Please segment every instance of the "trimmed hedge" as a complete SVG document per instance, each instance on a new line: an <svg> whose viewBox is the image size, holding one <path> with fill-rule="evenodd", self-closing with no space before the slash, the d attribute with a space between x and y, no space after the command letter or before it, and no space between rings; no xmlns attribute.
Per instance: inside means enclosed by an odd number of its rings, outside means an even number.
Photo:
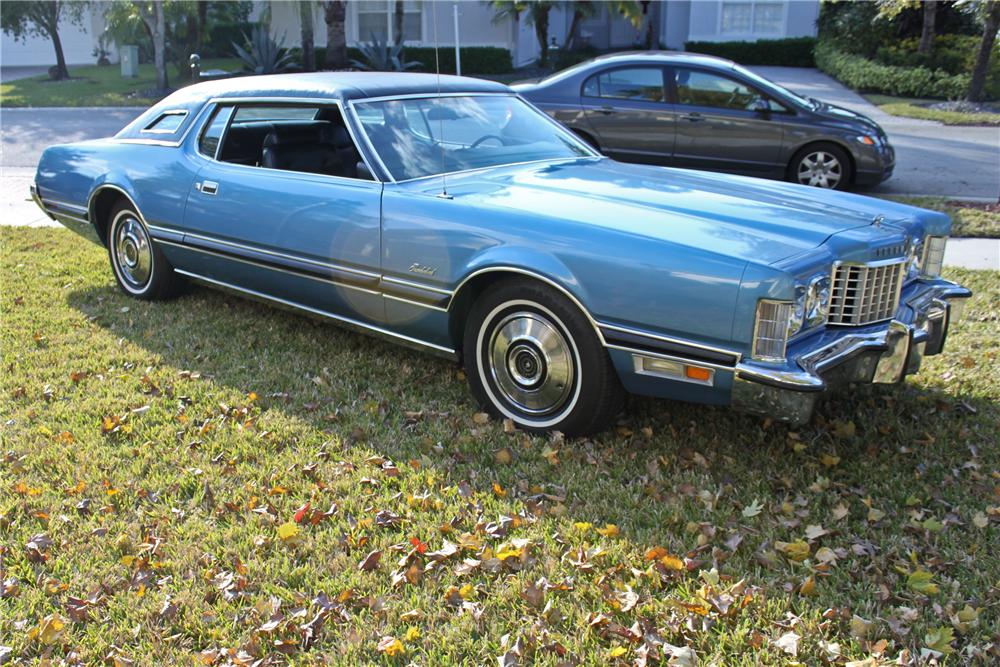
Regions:
<svg viewBox="0 0 1000 667"><path fill-rule="evenodd" d="M813 37L797 37L791 38L768 40L764 39L752 42L686 42L684 46L686 51L722 57L744 65L761 65L803 67L815 67L813 51L818 41Z"/></svg>
<svg viewBox="0 0 1000 667"><path fill-rule="evenodd" d="M460 48L463 74L504 74L513 71L513 65L511 55L508 49L496 47L471 46ZM433 47L405 47L401 57L405 62L416 61L421 63L421 70L427 72L435 72L435 56ZM455 74L455 58L454 47L442 47L439 51L441 74ZM351 47L348 51L348 60L365 61L359 49ZM322 67L325 60L325 47L320 47L315 50L317 66Z"/></svg>
<svg viewBox="0 0 1000 667"><path fill-rule="evenodd" d="M945 70L932 70L921 67L901 67L881 64L856 55L845 53L828 44L820 43L815 47L815 59L817 67L847 86L856 90L908 97L923 97L956 99L966 95L970 81L970 74L949 75Z"/></svg>

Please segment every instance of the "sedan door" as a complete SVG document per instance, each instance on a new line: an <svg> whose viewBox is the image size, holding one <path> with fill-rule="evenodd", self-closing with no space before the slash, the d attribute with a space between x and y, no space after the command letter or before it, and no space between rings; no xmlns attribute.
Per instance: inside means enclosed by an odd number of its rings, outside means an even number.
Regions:
<svg viewBox="0 0 1000 667"><path fill-rule="evenodd" d="M208 125L199 142L199 151L207 158L189 194L186 207L183 246L192 250L193 259L185 262L198 275L276 300L364 322L378 322L384 320L384 308L378 286L380 274L380 215L381 183L333 174L330 165L343 164L346 172L357 166L357 153L347 150L344 159L337 156L335 140L326 139L341 121L337 109L330 107L330 121L297 119L294 109L269 107L238 108L217 150L211 139L226 127L224 106ZM326 173L311 173L317 161Z"/></svg>
<svg viewBox="0 0 1000 667"><path fill-rule="evenodd" d="M785 166L780 161L784 129L781 119L785 109L748 84L734 77L705 69L677 66L670 69L669 83L677 114L677 130L672 164L676 166L761 176L782 176Z"/></svg>
<svg viewBox="0 0 1000 667"><path fill-rule="evenodd" d="M667 102L664 68L657 66L625 66L602 71L592 76L584 83L581 93L581 104L587 121L594 132L602 152L623 161L656 164L667 164L674 149L675 117L673 106Z"/></svg>

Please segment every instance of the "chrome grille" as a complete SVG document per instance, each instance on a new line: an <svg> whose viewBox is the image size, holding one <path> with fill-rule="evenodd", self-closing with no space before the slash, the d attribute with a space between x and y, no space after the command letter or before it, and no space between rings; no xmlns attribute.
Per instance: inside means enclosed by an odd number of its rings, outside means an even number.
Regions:
<svg viewBox="0 0 1000 667"><path fill-rule="evenodd" d="M863 325L892 318L898 307L900 289L905 269L905 260L891 264L869 265L841 264L834 268L828 319L828 324L856 326Z"/></svg>

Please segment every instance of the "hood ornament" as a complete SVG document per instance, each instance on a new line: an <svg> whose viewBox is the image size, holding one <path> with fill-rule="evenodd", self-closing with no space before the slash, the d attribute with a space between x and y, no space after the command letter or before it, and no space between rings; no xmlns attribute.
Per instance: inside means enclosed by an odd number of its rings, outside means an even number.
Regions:
<svg viewBox="0 0 1000 667"><path fill-rule="evenodd" d="M882 224L886 219L884 215L879 214L874 216L872 220L872 223L875 227L880 228Z"/></svg>

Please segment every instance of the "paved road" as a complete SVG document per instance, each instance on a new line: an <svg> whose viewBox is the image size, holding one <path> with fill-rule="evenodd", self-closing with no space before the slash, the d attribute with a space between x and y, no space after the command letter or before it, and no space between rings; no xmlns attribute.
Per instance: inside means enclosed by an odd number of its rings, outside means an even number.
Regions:
<svg viewBox="0 0 1000 667"><path fill-rule="evenodd" d="M897 164L893 178L868 192L876 193L920 194L997 199L1000 195L1000 127L943 126L939 123L888 115L856 93L814 68L754 67L756 72L798 93L852 109L868 116L884 127L897 153Z"/></svg>
<svg viewBox="0 0 1000 667"><path fill-rule="evenodd" d="M0 224L44 225L52 222L41 213L28 196L28 188L33 179L37 163L45 147L52 144L85 140L113 135L141 113L142 109L134 108L123 109L102 108L98 109L3 109L0 113L0 204Z"/></svg>

